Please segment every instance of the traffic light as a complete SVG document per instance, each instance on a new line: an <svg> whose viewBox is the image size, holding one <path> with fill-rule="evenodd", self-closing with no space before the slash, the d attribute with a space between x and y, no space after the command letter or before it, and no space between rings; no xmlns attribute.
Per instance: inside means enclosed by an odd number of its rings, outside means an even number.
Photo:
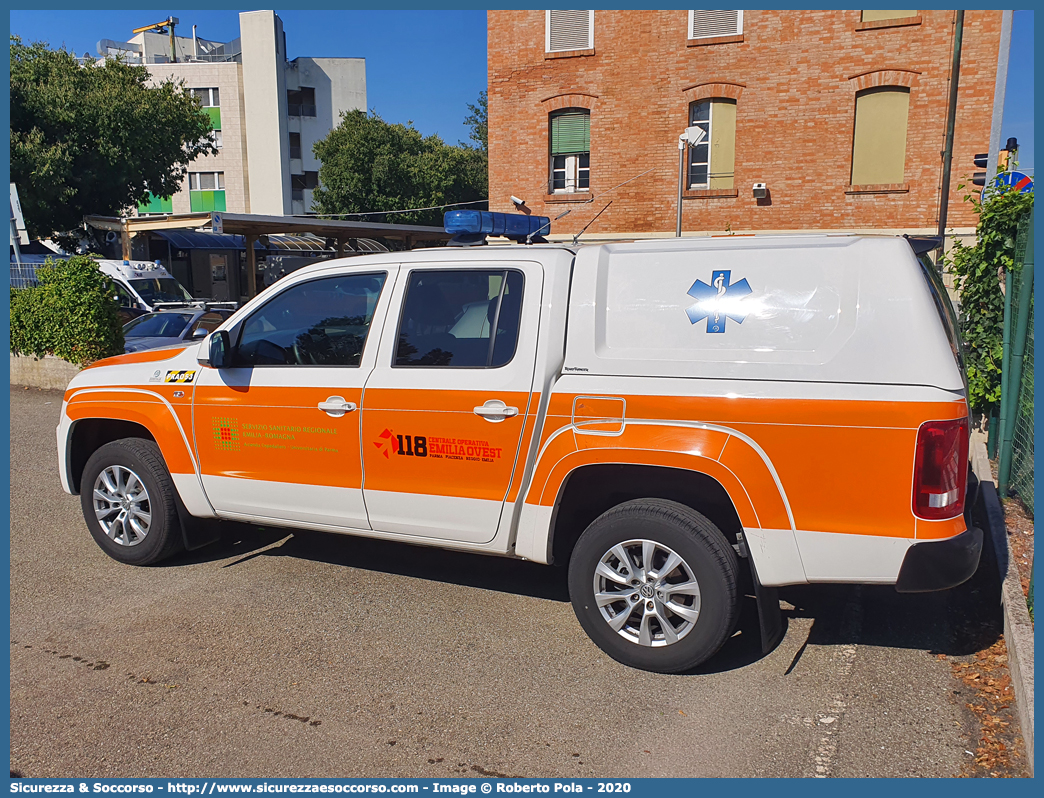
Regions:
<svg viewBox="0 0 1044 798"><path fill-rule="evenodd" d="M987 174L985 171L973 173L972 182L974 186L985 186ZM974 165L980 168L984 168L987 166L988 158L988 153L974 154Z"/></svg>

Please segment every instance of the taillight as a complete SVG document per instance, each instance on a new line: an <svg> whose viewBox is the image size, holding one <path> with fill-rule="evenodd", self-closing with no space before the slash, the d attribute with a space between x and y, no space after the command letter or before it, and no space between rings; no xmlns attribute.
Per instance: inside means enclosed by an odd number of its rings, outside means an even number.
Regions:
<svg viewBox="0 0 1044 798"><path fill-rule="evenodd" d="M926 520L936 520L952 518L963 513L967 478L969 437L969 425L967 417L959 419L927 422L920 426L917 437L913 486L913 507L915 515Z"/></svg>

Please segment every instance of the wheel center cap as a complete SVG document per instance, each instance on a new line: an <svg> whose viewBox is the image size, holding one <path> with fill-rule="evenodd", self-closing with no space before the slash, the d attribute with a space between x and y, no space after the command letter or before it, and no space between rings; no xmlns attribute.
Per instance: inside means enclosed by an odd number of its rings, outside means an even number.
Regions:
<svg viewBox="0 0 1044 798"><path fill-rule="evenodd" d="M639 590L639 593L645 598L652 598L654 594L654 590L653 586L647 583L642 585Z"/></svg>

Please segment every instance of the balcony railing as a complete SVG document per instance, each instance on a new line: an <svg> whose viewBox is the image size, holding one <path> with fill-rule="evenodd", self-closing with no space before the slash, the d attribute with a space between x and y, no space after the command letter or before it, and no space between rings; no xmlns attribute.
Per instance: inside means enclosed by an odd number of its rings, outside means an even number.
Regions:
<svg viewBox="0 0 1044 798"><path fill-rule="evenodd" d="M288 104L288 116L295 117L316 117L316 105Z"/></svg>

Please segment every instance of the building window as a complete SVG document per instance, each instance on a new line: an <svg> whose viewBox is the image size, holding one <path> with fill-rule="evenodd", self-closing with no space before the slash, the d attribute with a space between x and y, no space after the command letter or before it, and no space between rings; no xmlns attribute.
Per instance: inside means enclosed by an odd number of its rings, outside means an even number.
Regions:
<svg viewBox="0 0 1044 798"><path fill-rule="evenodd" d="M869 185L900 184L904 182L904 174L910 89L902 87L879 87L867 89L856 94L856 100L851 179L852 185Z"/></svg>
<svg viewBox="0 0 1044 798"><path fill-rule="evenodd" d="M219 96L219 88L198 88L191 90L192 95L198 99L202 108L210 117L212 128L218 131L222 129Z"/></svg>
<svg viewBox="0 0 1044 798"><path fill-rule="evenodd" d="M200 88L191 90L193 95L199 100L202 107L220 107L219 96L219 88Z"/></svg>
<svg viewBox="0 0 1044 798"><path fill-rule="evenodd" d="M288 115L292 117L316 117L315 88L302 87L297 90L288 90L287 95Z"/></svg>
<svg viewBox="0 0 1044 798"><path fill-rule="evenodd" d="M169 214L173 212L172 207L172 197L162 198L157 197L149 193L146 202L138 204L138 211L139 215L159 214Z"/></svg>
<svg viewBox="0 0 1044 798"><path fill-rule="evenodd" d="M590 111L575 108L554 112L549 116L550 126L549 134L550 148L550 193L573 193L578 191L585 192L590 190Z"/></svg>
<svg viewBox="0 0 1044 798"><path fill-rule="evenodd" d="M547 53L577 50L593 49L593 44L594 10L574 10L556 11L550 10L546 12L545 27L545 48Z"/></svg>
<svg viewBox="0 0 1044 798"><path fill-rule="evenodd" d="M300 133L290 132L289 135L289 157L292 159L302 159L301 137Z"/></svg>
<svg viewBox="0 0 1044 798"><path fill-rule="evenodd" d="M861 22L867 22L907 18L917 16L917 10L863 10L861 13Z"/></svg>
<svg viewBox="0 0 1044 798"><path fill-rule="evenodd" d="M291 174L292 200L299 201L304 201L304 190L314 190L318 185L318 172L313 171L300 174Z"/></svg>
<svg viewBox="0 0 1044 798"><path fill-rule="evenodd" d="M219 149L223 147L222 131L218 129L211 131L211 139L215 147L219 148Z"/></svg>
<svg viewBox="0 0 1044 798"><path fill-rule="evenodd" d="M226 211L224 172L196 172L189 174L190 208L191 212Z"/></svg>
<svg viewBox="0 0 1044 798"><path fill-rule="evenodd" d="M738 35L743 33L743 10L689 10L688 15L688 39L696 39Z"/></svg>
<svg viewBox="0 0 1044 798"><path fill-rule="evenodd" d="M736 114L736 100L715 98L695 102L690 105L689 125L702 129L706 134L700 143L690 148L688 189L733 189L734 184Z"/></svg>

